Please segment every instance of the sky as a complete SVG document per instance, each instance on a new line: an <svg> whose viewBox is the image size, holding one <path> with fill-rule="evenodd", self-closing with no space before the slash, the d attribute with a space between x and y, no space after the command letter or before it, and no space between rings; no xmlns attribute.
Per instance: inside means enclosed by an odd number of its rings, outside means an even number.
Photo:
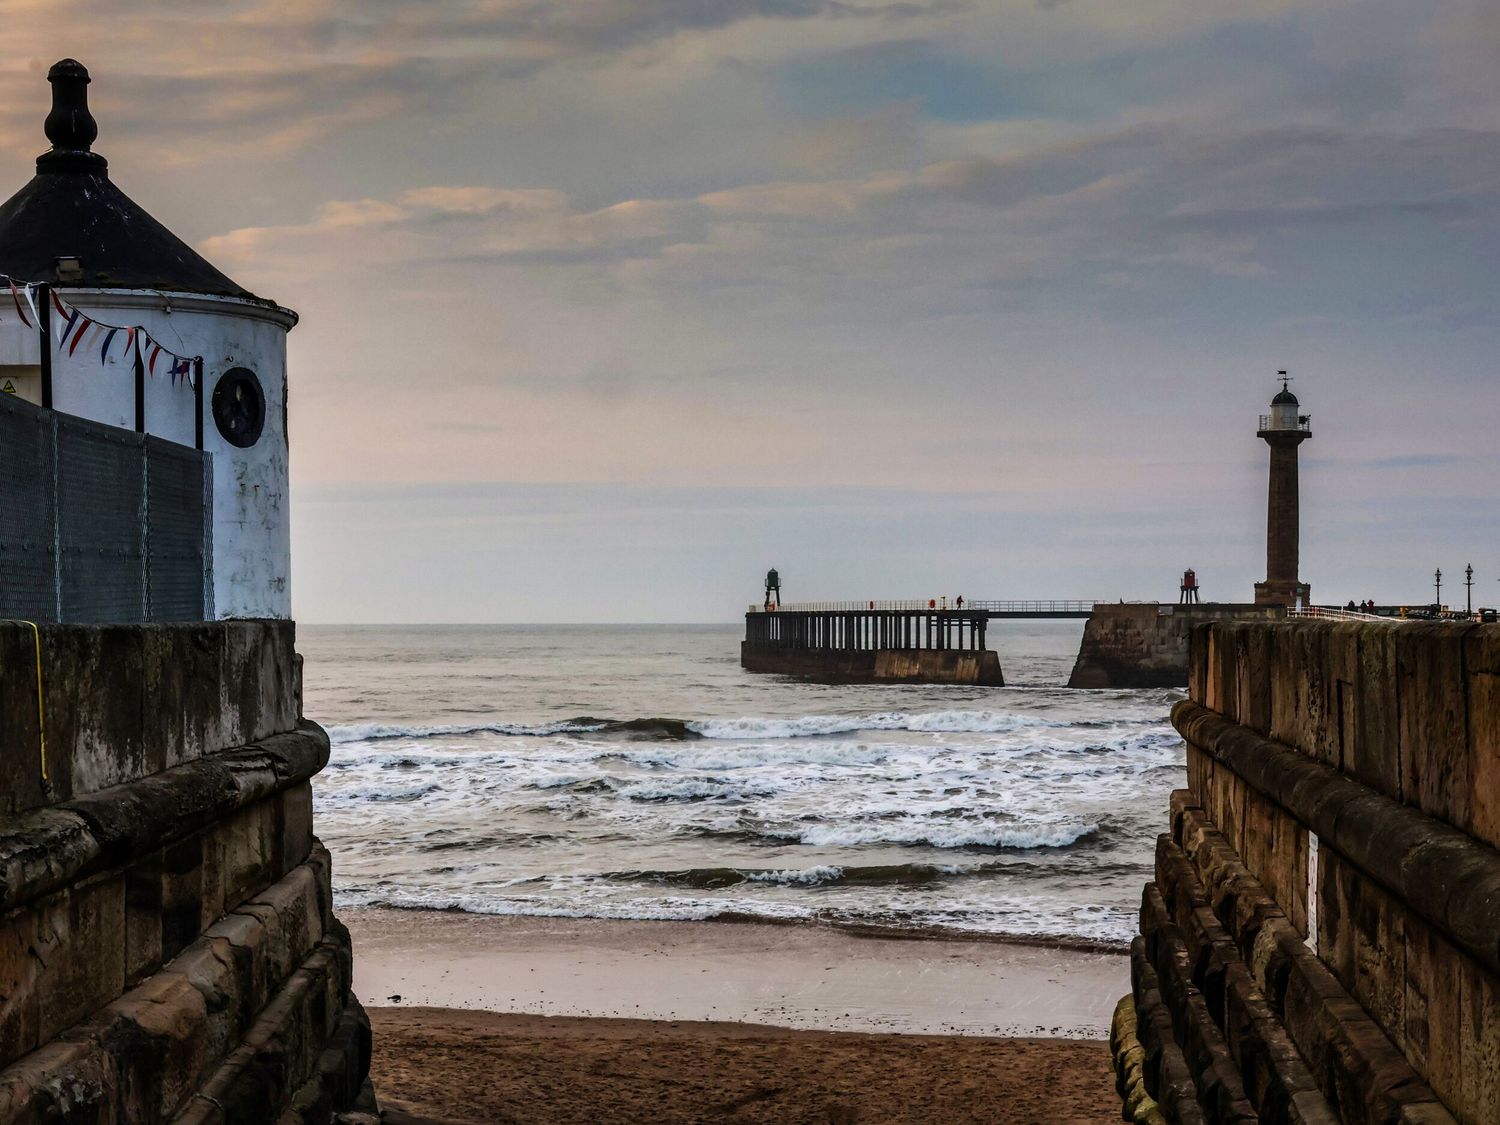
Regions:
<svg viewBox="0 0 1500 1125"><path fill-rule="evenodd" d="M950 596L1175 600L1182 568L1196 567L1207 599L1247 600L1264 570L1266 448L1254 431L1285 367L1315 432L1302 449L1302 575L1318 601L1430 602L1435 567L1460 605L1459 571L1473 563L1476 605L1500 600L1500 9L1490 0L228 0L0 0L0 195L25 183L43 143L47 66L70 55L92 70L91 103L115 182L241 284L302 314L290 341L294 613L306 622L731 621L758 597L765 569L779 567L788 600Z"/></svg>

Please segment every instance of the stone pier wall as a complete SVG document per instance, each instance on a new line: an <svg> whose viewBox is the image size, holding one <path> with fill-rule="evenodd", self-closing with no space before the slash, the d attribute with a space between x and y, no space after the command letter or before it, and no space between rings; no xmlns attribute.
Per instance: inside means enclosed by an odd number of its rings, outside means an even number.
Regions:
<svg viewBox="0 0 1500 1125"><path fill-rule="evenodd" d="M742 641L741 665L750 672L783 674L827 683L922 683L1004 686L1003 674L998 655L994 650L938 650L888 649L870 650L759 648Z"/></svg>
<svg viewBox="0 0 1500 1125"><path fill-rule="evenodd" d="M52 1121L113 1125L166 1123L321 1125L371 1102L368 1092L369 1029L351 989L350 937L331 912L329 856L313 834L311 779L328 762L329 745L323 730L301 718L299 674L291 622L237 621L154 626L0 626L0 1125Z"/></svg>
<svg viewBox="0 0 1500 1125"><path fill-rule="evenodd" d="M1076 688L1123 688L1186 687L1188 680L1189 634L1195 625L1214 620L1274 619L1285 615L1282 610L1235 603L1209 603L1189 605L1150 603L1097 603L1088 620L1068 686Z"/></svg>
<svg viewBox="0 0 1500 1125"><path fill-rule="evenodd" d="M1183 1122L1491 1123L1500 1121L1500 723L1500 625L1301 622L1271 624L1216 622L1193 631L1189 699L1177 704L1172 720L1186 741L1188 788L1172 795L1169 831L1158 838L1155 877L1143 895L1140 935L1133 945L1133 992L1116 1017L1114 1047L1127 1120Z"/></svg>

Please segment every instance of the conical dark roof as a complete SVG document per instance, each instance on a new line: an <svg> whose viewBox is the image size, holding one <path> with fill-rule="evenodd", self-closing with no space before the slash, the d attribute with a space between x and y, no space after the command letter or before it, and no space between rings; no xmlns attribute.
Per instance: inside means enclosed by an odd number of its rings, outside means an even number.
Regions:
<svg viewBox="0 0 1500 1125"><path fill-rule="evenodd" d="M1284 388L1274 396L1270 405L1299 405L1299 401L1294 394L1289 391L1289 389Z"/></svg>
<svg viewBox="0 0 1500 1125"><path fill-rule="evenodd" d="M53 107L45 126L54 148L37 159L37 176L0 207L0 273L28 282L56 282L91 288L143 288L257 299L179 239L110 181L106 159L89 150L98 130L87 106L88 71L74 60L62 60L47 75L53 87ZM55 271L58 257L79 258L83 277L59 279Z"/></svg>

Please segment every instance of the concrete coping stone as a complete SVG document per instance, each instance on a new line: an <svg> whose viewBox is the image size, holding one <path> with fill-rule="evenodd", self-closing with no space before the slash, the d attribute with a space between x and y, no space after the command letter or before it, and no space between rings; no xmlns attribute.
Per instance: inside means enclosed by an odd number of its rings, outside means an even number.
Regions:
<svg viewBox="0 0 1500 1125"><path fill-rule="evenodd" d="M1254 733L1187 699L1172 708L1172 724L1190 743L1224 765L1262 795L1270 799L1357 867L1493 973L1500 970L1500 853L1447 823L1388 797L1287 746Z"/></svg>
<svg viewBox="0 0 1500 1125"><path fill-rule="evenodd" d="M220 752L179 765L152 776L0 822L0 912L9 911L102 870L123 866L159 847L185 837L237 811L311 778L327 764L330 750L327 734L316 724L303 720L295 731L275 735L246 747Z"/></svg>

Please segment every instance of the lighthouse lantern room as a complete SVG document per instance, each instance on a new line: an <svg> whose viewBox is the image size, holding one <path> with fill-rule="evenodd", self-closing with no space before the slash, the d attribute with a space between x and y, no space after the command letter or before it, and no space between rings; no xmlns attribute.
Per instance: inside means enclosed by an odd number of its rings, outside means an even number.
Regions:
<svg viewBox="0 0 1500 1125"><path fill-rule="evenodd" d="M0 480L10 496L56 490L0 517L0 615L53 620L143 620L290 616L286 339L298 316L236 284L124 194L110 179L106 159L91 149L99 131L88 105L89 72L78 62L64 59L49 70L53 105L44 125L52 148L36 159L36 176L0 208L0 416L14 451L37 434L35 454L53 466L51 480L24 478L31 457L0 455ZM94 592L113 583L122 591L107 598ZM179 590L197 579L197 594Z"/></svg>

